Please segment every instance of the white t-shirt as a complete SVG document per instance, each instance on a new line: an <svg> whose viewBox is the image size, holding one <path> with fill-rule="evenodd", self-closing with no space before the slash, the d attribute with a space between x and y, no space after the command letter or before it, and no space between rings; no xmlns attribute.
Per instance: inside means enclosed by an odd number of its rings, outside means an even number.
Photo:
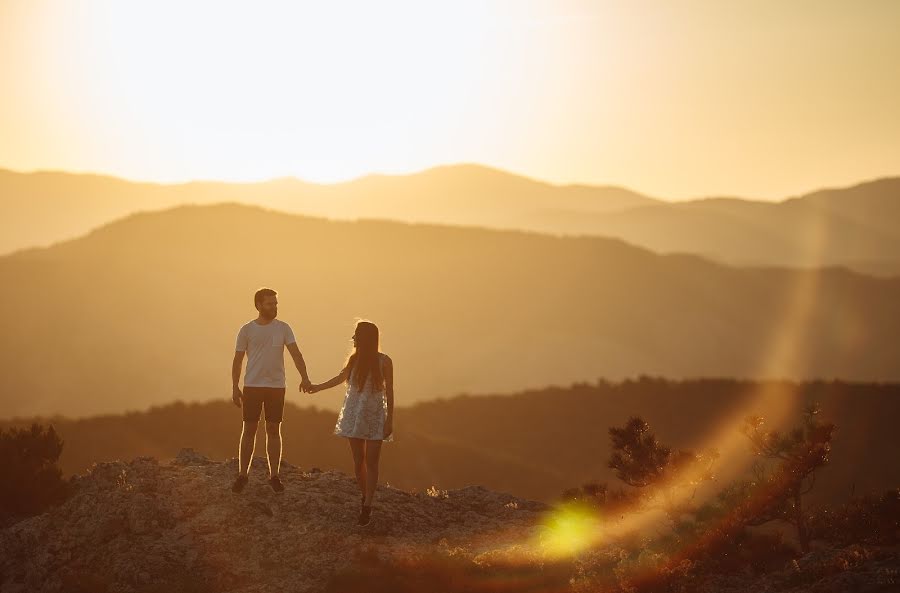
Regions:
<svg viewBox="0 0 900 593"><path fill-rule="evenodd" d="M286 387L283 352L285 345L296 342L292 329L289 324L276 318L267 324L263 325L258 324L255 319L244 324L237 334L235 351L247 351L248 362L243 386L265 387Z"/></svg>

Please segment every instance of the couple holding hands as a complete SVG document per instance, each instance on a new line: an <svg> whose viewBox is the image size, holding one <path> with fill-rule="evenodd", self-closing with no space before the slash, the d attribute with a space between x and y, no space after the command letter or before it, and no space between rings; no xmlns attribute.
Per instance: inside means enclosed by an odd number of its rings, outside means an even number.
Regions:
<svg viewBox="0 0 900 593"><path fill-rule="evenodd" d="M254 294L254 304L259 313L258 317L244 324L238 332L232 368L232 400L242 411L243 424L239 447L239 471L232 486L233 492L241 492L248 481L247 473L252 459L260 416L264 409L267 457L269 466L269 484L276 493L285 490L279 474L282 451L281 426L286 392L283 351L287 347L301 376L300 391L312 394L344 383L348 386L333 434L348 438L361 497L358 525L365 525L369 523L378 476L378 467L382 441L393 441L393 366L391 358L379 351L379 332L376 325L368 321L358 321L352 338L353 349L340 372L329 381L313 385L308 376L305 363L291 328L286 322L277 319L277 292L268 288L261 288ZM243 390L238 387L245 353L248 358Z"/></svg>

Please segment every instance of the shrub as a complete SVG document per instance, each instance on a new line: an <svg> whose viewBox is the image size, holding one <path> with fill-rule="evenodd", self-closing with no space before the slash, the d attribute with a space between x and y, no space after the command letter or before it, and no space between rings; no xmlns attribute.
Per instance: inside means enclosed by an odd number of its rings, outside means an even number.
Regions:
<svg viewBox="0 0 900 593"><path fill-rule="evenodd" d="M62 479L62 473L57 463L64 444L52 426L45 428L34 422L29 429L12 428L6 431L0 430L0 515L0 525L6 525L25 517L40 514L50 506L62 502L68 496L68 483Z"/></svg>

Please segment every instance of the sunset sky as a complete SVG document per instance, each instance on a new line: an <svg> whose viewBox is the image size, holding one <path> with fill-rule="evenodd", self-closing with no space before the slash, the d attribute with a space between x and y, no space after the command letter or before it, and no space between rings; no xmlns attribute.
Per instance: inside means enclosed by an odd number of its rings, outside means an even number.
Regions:
<svg viewBox="0 0 900 593"><path fill-rule="evenodd" d="M823 187L846 185L900 173L900 34L900 2L892 0L839 1L835 0L669 0L423 1L250 3L163 1L143 2L2 0L0 14L0 167L23 171L42 169L101 172L137 180L178 181L193 179L256 180L284 176L329 183L373 172L406 173L445 163L477 162L551 182L622 185L655 197L677 200L714 194L773 200Z"/></svg>

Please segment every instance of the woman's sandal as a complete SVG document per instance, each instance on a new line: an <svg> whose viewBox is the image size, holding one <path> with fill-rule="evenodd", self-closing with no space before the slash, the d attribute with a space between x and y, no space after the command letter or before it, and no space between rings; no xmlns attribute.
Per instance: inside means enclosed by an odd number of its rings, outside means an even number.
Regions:
<svg viewBox="0 0 900 593"><path fill-rule="evenodd" d="M363 505L359 516L358 525L364 526L369 524L370 520L370 516L372 508L371 505Z"/></svg>

